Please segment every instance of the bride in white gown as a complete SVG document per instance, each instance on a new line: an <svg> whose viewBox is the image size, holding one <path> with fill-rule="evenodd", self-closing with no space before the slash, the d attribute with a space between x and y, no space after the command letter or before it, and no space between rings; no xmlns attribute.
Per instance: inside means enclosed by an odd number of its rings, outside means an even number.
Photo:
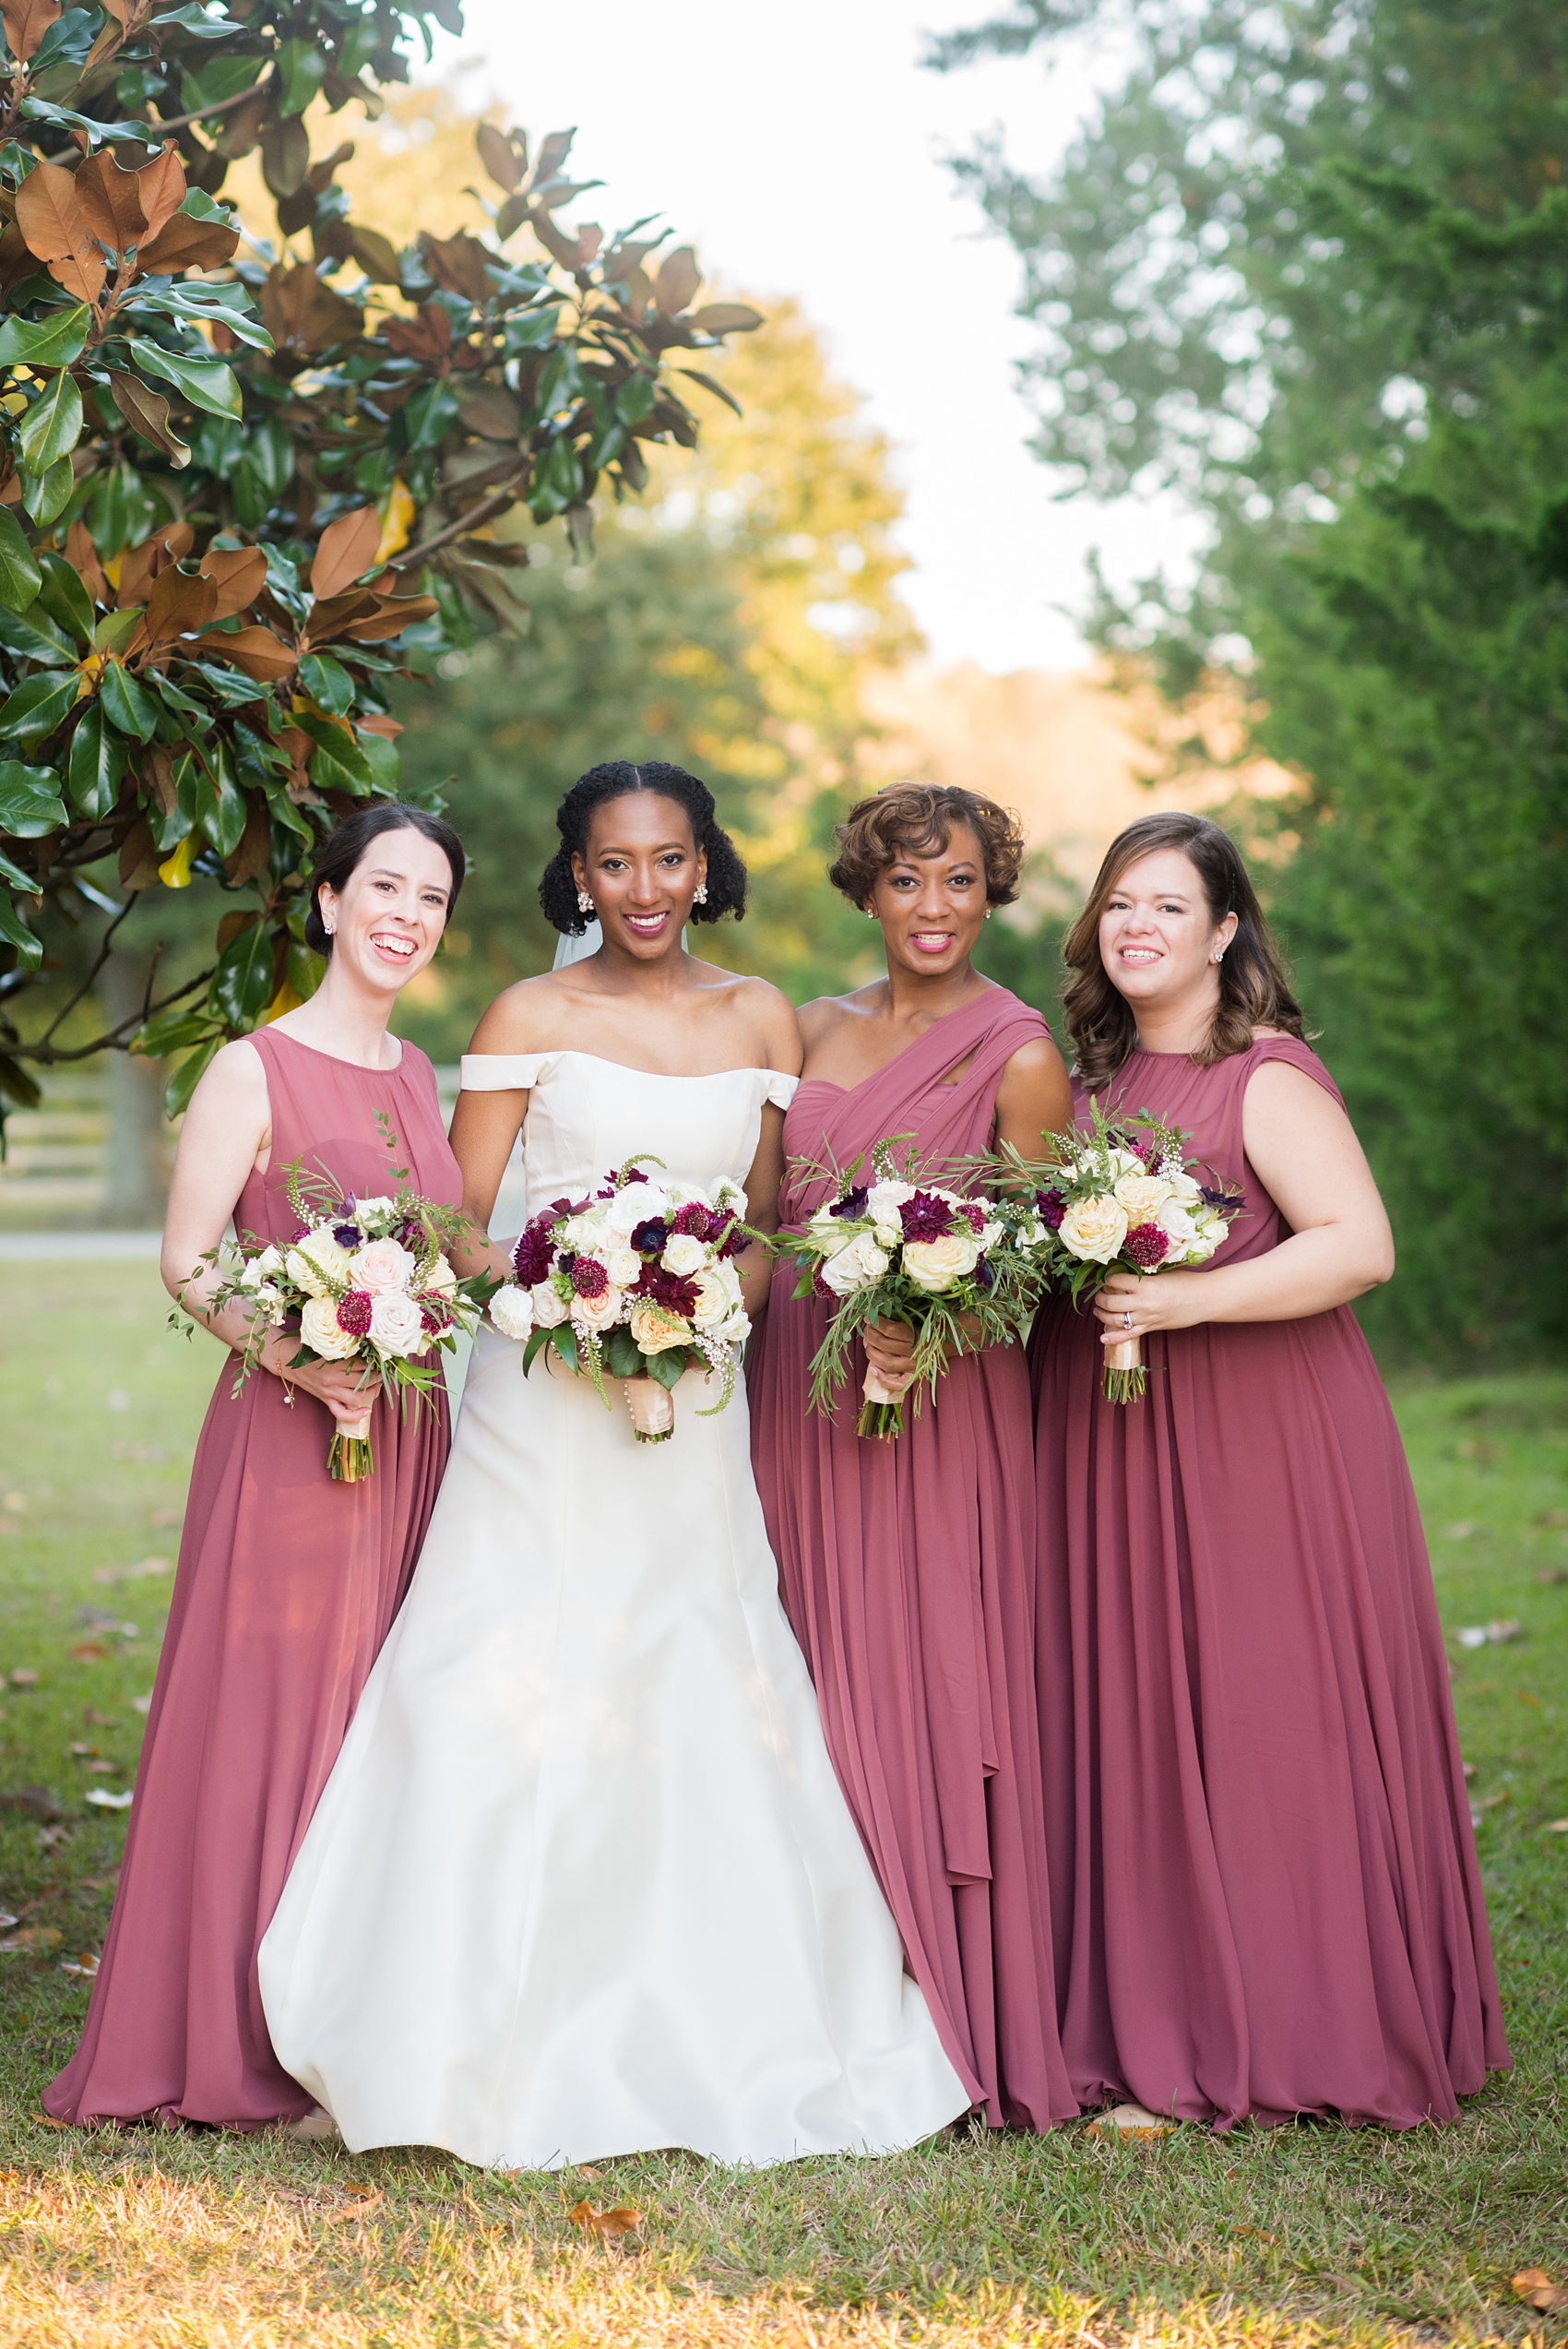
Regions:
<svg viewBox="0 0 1568 2349"><path fill-rule="evenodd" d="M907 2147L960 2115L968 2100L940 2044L831 1769L805 1664L783 1615L750 1466L744 1382L722 1413L693 1373L677 1387L674 1440L641 1446L621 1398L608 1413L588 1382L523 1368L518 1346L487 1332L477 1342L447 1473L410 1592L372 1675L260 1953L266 2015L279 2058L332 2116L350 2148L428 2142L476 2164L536 2168L675 2146L731 2164ZM564 843L540 895L561 928L597 907L605 944L591 960L509 990L485 1016L467 1060L453 1139L481 1230L520 1122L529 1209L588 1191L634 1152L653 1151L675 1179L746 1185L754 1221L770 1217L778 1189L781 1121L801 1055L792 1010L775 990L687 958L681 925L739 906L745 878L703 786L673 769L619 766L583 778L560 810ZM740 1258L749 1297L766 1294L766 1268Z"/></svg>

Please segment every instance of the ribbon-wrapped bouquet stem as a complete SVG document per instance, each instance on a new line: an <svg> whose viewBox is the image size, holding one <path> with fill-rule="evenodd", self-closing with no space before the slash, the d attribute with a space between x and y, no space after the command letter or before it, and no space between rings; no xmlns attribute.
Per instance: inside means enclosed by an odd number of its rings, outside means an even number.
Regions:
<svg viewBox="0 0 1568 2349"><path fill-rule="evenodd" d="M834 1308L812 1365L811 1401L815 1409L828 1414L851 1371L853 1341L873 1322L902 1320L915 1331L911 1378L917 1413L922 1385L935 1397L938 1379L958 1355L1024 1336L1046 1284L1043 1231L1031 1194L1023 1198L970 1196L938 1177L971 1182L980 1171L973 1163L921 1165L903 1136L879 1142L872 1151L869 1179L861 1181L863 1156L844 1169L796 1163L795 1179L833 1178L837 1190L799 1232L780 1234L769 1246L802 1268L795 1296L828 1298ZM902 1397L868 1364L856 1431L863 1437L888 1438L904 1433Z"/></svg>

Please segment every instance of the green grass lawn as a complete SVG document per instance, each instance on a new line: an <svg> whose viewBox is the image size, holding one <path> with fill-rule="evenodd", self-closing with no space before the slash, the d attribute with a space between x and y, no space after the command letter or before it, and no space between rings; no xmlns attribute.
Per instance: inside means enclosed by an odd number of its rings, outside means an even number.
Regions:
<svg viewBox="0 0 1568 2349"><path fill-rule="evenodd" d="M1531 2265L1568 2283L1568 2135L1560 2077L1568 2045L1568 1378L1526 1377L1405 1387L1397 1400L1432 1544L1515 2062L1450 2128L1393 2136L1314 2124L1216 2138L1191 2127L1156 2143L1101 2144L1077 2126L1046 2138L949 2143L888 2162L816 2161L747 2177L662 2155L561 2176L485 2175L430 2151L367 2155L211 2132L69 2133L38 2120L40 2087L71 2052L89 1993L77 1966L101 1945L125 1818L85 1798L129 1786L172 1573L105 1578L175 1554L190 1452L218 1369L214 1348L165 1334L166 1306L151 1264L1 1265L0 1272L0 1792L45 1788L61 1818L0 1809L0 1902L31 1944L0 1954L5 2077L0 2166L0 2343L607 2344L964 2344L1329 2342L1557 2339L1568 2322L1519 2306L1508 2279ZM578 2200L639 2209L643 2224L620 2245L587 2240L567 2214ZM1512 1618L1521 1636L1470 1650L1456 1629Z"/></svg>

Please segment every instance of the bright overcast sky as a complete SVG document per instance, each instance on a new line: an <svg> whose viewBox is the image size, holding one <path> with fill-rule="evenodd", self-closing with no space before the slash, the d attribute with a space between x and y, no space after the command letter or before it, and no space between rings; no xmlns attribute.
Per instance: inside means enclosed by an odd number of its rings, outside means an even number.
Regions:
<svg viewBox="0 0 1568 2349"><path fill-rule="evenodd" d="M1113 577L1134 576L1179 554L1191 534L1175 515L1052 502L1046 475L1024 447L1030 419L1014 388L1013 364L1029 333L1012 315L1019 268L941 161L994 122L1005 125L1012 152L1033 166L1059 152L1091 98L1092 58L1047 74L1036 60L1006 61L944 78L919 68L924 33L993 14L997 0L594 0L544 8L529 0L465 0L467 31L460 44L441 38L435 69L467 68L460 89L470 104L496 97L530 133L579 125L572 173L607 183L576 209L612 229L657 209L715 275L755 293L795 292L826 332L836 367L867 396L872 414L892 439L909 502L903 540L916 566L906 590L941 666L971 658L992 672L1075 666L1084 650L1069 613L1086 601L1085 553L1101 545Z"/></svg>

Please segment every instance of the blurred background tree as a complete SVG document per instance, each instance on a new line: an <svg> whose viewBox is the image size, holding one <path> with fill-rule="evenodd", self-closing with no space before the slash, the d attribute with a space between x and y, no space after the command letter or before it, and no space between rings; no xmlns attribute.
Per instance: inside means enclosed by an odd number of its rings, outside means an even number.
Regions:
<svg viewBox="0 0 1568 2349"><path fill-rule="evenodd" d="M1039 334L1022 377L1038 416L1036 448L1064 486L1116 496L1175 484L1212 524L1196 587L1156 579L1101 608L1099 638L1188 708L1228 672L1256 714L1254 742L1301 778L1288 800L1235 810L1260 852L1305 998L1394 1211L1402 1272L1365 1316L1379 1342L1418 1356L1561 1345L1568 1331L1568 987L1555 937L1568 818L1568 16L1543 0L1296 0L1262 11L1241 0L1018 0L1004 16L938 42L933 63L1039 51L1089 30L1119 43L1129 66L1056 173L1035 181L988 141L959 168L1023 262L1021 310Z"/></svg>

